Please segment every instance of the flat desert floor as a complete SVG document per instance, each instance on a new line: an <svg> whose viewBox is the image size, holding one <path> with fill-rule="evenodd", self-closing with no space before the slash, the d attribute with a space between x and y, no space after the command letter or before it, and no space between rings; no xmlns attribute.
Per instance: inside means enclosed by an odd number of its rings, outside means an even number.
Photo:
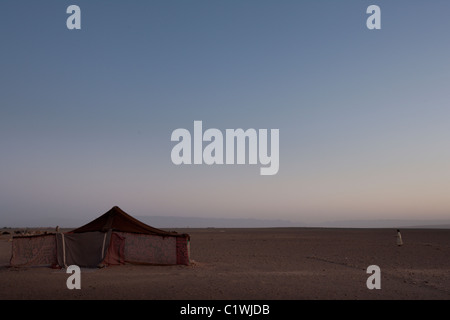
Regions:
<svg viewBox="0 0 450 320"><path fill-rule="evenodd" d="M15 299L109 299L206 300L345 300L369 299L400 300L406 299L435 300L450 300L450 230L438 229L401 229L404 245L400 247L396 245L396 229L343 229L299 228L237 229L211 229L177 229L177 232L191 234L191 266L153 266L131 265L113 266L101 269L81 269L81 290L68 290L65 283L69 275L65 271L48 268L10 268L11 243L7 234L0 237L0 300ZM381 271L381 289L368 290L366 283L369 276L366 269L371 265L378 265Z"/></svg>

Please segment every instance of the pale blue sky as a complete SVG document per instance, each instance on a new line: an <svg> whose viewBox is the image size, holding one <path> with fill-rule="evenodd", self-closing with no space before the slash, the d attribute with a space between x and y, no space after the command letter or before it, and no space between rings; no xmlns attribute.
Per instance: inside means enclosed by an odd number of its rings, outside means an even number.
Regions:
<svg viewBox="0 0 450 320"><path fill-rule="evenodd" d="M450 219L450 89L449 1L294 1L234 0L228 1L32 1L2 0L0 6L0 217L6 225L42 216L97 216L116 204L134 215L157 215L277 219L285 219L301 223L346 219ZM174 166L170 158L172 131L178 128L193 130L193 120L202 120L204 128L280 129L280 170L276 176L259 176L259 165L229 166ZM66 27L66 8L72 4L80 5L82 12L82 30L69 31ZM382 30L371 31L366 28L366 8L372 4L380 5L382 12Z"/></svg>

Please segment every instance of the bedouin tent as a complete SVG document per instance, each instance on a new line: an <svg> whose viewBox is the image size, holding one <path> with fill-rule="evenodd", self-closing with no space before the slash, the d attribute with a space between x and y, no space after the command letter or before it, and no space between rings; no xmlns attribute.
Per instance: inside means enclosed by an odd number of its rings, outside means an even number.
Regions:
<svg viewBox="0 0 450 320"><path fill-rule="evenodd" d="M131 216L116 206L96 219L70 232L32 236L19 236L13 237L12 254L10 262L10 266L53 266L66 267L70 265L76 265L80 267L96 267L100 265L117 265L126 263L139 264L166 265L190 265L190 235L166 231L149 226Z"/></svg>

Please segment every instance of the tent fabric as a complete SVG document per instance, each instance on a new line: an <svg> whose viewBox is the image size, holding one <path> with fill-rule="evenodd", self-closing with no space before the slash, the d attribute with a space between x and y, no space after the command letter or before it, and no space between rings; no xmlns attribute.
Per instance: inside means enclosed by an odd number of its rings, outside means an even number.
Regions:
<svg viewBox="0 0 450 320"><path fill-rule="evenodd" d="M121 237L125 238L124 255L125 262L136 264L174 265L177 265L176 244L176 237L163 237L152 235L125 233L118 233Z"/></svg>
<svg viewBox="0 0 450 320"><path fill-rule="evenodd" d="M48 234L46 235L13 237L12 248L12 253L10 261L10 265L14 267L41 266L49 266L56 265L57 261L56 245L55 234Z"/></svg>
<svg viewBox="0 0 450 320"><path fill-rule="evenodd" d="M104 214L91 222L83 226L72 231L74 233L80 233L97 231L106 232L110 229L114 231L123 232L143 234L164 236L181 237L186 237L187 235L174 232L169 232L149 226L129 215L118 207L116 206Z"/></svg>
<svg viewBox="0 0 450 320"><path fill-rule="evenodd" d="M97 267L101 264L110 265L117 265L127 263L166 265L190 265L190 238L188 234L179 234L175 232L167 232L147 225L132 217L117 207L113 208L93 221L71 232L29 237L14 237L12 247L11 266L54 266L58 265L63 268L72 265L76 265L80 267Z"/></svg>
<svg viewBox="0 0 450 320"><path fill-rule="evenodd" d="M68 233L64 234L59 232L56 237L57 257L58 264L62 267L73 265L90 268L97 267L104 259L110 243L111 236L111 232L89 232L85 233L75 234Z"/></svg>
<svg viewBox="0 0 450 320"><path fill-rule="evenodd" d="M125 237L122 236L117 233L113 232L111 236L111 241L104 260L103 260L102 264L107 265L120 265L125 263L125 250L124 252L125 244Z"/></svg>
<svg viewBox="0 0 450 320"><path fill-rule="evenodd" d="M190 245L189 241L191 241L187 238L183 238L180 237L176 238L176 246L177 264L180 265L189 265L190 263Z"/></svg>

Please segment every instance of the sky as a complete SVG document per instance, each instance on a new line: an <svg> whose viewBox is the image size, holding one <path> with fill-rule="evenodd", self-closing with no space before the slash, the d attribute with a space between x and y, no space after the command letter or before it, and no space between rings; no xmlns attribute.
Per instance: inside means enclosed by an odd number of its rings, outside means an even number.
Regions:
<svg viewBox="0 0 450 320"><path fill-rule="evenodd" d="M450 219L450 37L450 3L446 0L420 1L242 0L210 1L200 0L122 1L1 0L0 7L0 226L18 226L50 217L91 220L116 205L132 215L289 220L298 225L312 225L326 221L398 219L403 220ZM260 165L176 165L171 161L172 131L182 127L193 133L194 121L202 121L204 129L279 129L279 172L273 176L260 175ZM77 4L81 10L81 30L69 30L66 25L68 5ZM366 25L368 5L381 7L381 30L369 30Z"/></svg>

